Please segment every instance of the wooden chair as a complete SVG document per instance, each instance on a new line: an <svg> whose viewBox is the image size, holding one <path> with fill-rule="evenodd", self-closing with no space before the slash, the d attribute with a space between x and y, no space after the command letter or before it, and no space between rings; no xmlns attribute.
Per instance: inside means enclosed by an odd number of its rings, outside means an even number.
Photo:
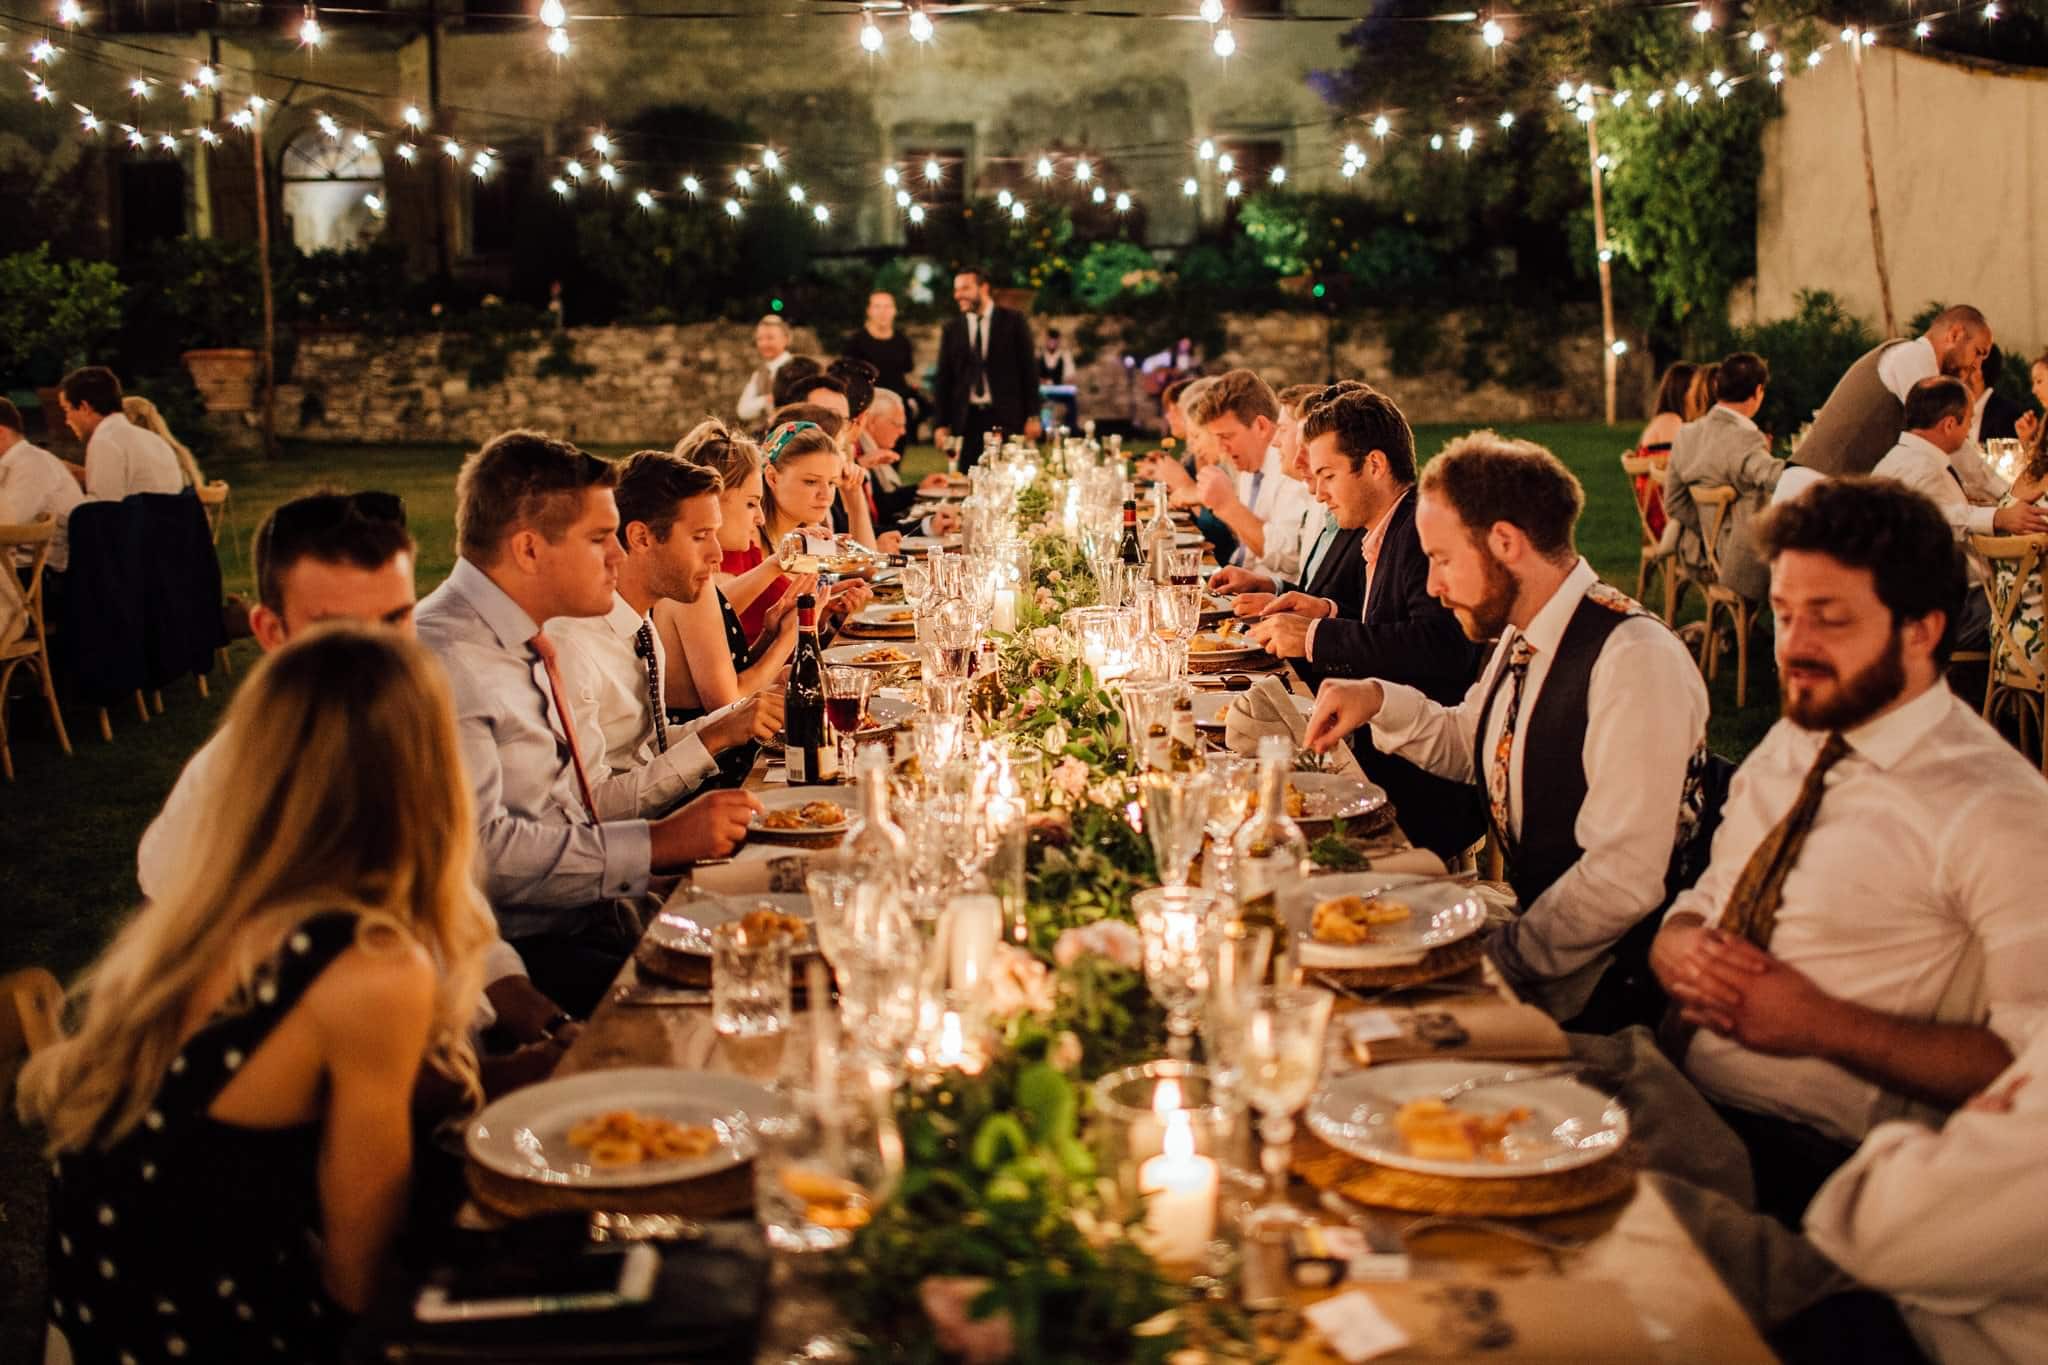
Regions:
<svg viewBox="0 0 2048 1365"><path fill-rule="evenodd" d="M1746 705L1746 684L1750 637L1761 614L1759 605L1745 598L1724 584L1720 559L1722 541L1737 494L1732 485L1705 485L1692 488L1692 498L1702 511L1704 547L1711 579L1700 583L1706 602L1705 633L1700 644L1702 670L1710 680L1717 675L1721 647L1716 625L1717 616L1725 612L1736 634L1737 672L1736 705Z"/></svg>
<svg viewBox="0 0 2048 1365"><path fill-rule="evenodd" d="M55 531L54 522L45 517L32 524L0 524L0 572L14 572L15 549L28 550L30 561L24 595L28 627L21 638L0 648L0 771L9 782L15 775L7 736L6 699L16 669L26 666L36 671L62 751L68 756L72 751L53 683L44 608L44 572Z"/></svg>
<svg viewBox="0 0 2048 1365"><path fill-rule="evenodd" d="M1662 479L1663 465L1652 457L1623 452L1620 457L1622 471L1629 481L1639 528L1639 568L1635 596L1638 602L1649 604L1647 594L1653 575L1662 579L1662 617L1668 623L1674 623L1683 586L1692 580L1676 550L1676 540L1665 540L1652 533L1649 519L1650 491ZM1651 483L1639 482L1646 477Z"/></svg>
<svg viewBox="0 0 2048 1365"><path fill-rule="evenodd" d="M2030 584L2038 595L2042 590L2044 556L2048 556L2048 535L2016 536L1971 536L1971 546L1990 566L1982 584L1990 606L1989 674L1982 714L1988 722L2009 709L2014 714L2020 747L2025 752L2030 729L2039 750L2043 773L2048 775L2048 656L2030 660L2013 634L2020 621L2020 610ZM2010 563L2015 570L2001 589L1998 567Z"/></svg>
<svg viewBox="0 0 2048 1365"><path fill-rule="evenodd" d="M214 480L196 488L195 491L206 514L213 543L218 546L227 516L230 487L225 481ZM225 675L232 675L232 663L227 649L224 645L217 652L218 661ZM203 698L209 694L205 676L200 676L197 681L200 694Z"/></svg>
<svg viewBox="0 0 2048 1365"><path fill-rule="evenodd" d="M27 968L0 977L0 1097L12 1098L14 1077L22 1060L58 1040L64 1035L61 1021L63 992L58 980L44 968Z"/></svg>

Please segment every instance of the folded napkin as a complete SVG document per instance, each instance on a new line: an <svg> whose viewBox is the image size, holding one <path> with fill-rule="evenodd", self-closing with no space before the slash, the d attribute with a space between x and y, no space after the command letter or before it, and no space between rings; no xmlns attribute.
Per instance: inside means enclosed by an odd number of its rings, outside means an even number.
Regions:
<svg viewBox="0 0 2048 1365"><path fill-rule="evenodd" d="M1280 679L1269 675L1258 678L1248 690L1233 699L1224 712L1226 748L1234 753L1256 755L1260 740L1267 734L1278 733L1286 735L1297 748L1304 743L1308 724L1296 705L1292 694Z"/></svg>
<svg viewBox="0 0 2048 1365"><path fill-rule="evenodd" d="M1561 1278L1468 1281L1431 1279L1376 1284L1346 1291L1339 1299L1357 1295L1368 1298L1374 1311L1369 1319L1377 1330L1352 1337L1341 1326L1333 1347L1354 1344L1366 1347L1364 1353L1344 1356L1347 1360L1380 1359L1404 1360L1483 1357L1490 1362L1639 1362L1658 1358L1657 1346L1618 1282ZM1600 1311L1587 1312L1588 1304L1600 1304Z"/></svg>
<svg viewBox="0 0 2048 1365"><path fill-rule="evenodd" d="M1557 1022L1539 1008L1490 996L1470 997L1425 994L1409 1005L1348 1012L1340 1017L1353 1058L1363 1065L1394 1061L1447 1057L1524 1061L1564 1060L1571 1055L1566 1035Z"/></svg>

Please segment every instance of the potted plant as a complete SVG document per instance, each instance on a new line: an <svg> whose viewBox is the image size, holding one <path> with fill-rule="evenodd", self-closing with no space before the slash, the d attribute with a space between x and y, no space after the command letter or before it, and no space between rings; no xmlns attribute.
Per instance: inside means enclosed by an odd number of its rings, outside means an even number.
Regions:
<svg viewBox="0 0 2048 1365"><path fill-rule="evenodd" d="M157 309L171 334L188 346L180 355L209 412L241 412L253 408L260 373L261 309L257 251L252 244L183 237L160 245L151 261L158 288Z"/></svg>
<svg viewBox="0 0 2048 1365"><path fill-rule="evenodd" d="M113 265L101 262L50 260L47 243L0 260L0 371L13 383L36 388L47 425L55 422L57 382L73 368L107 359L104 352L121 326L121 305L124 289Z"/></svg>

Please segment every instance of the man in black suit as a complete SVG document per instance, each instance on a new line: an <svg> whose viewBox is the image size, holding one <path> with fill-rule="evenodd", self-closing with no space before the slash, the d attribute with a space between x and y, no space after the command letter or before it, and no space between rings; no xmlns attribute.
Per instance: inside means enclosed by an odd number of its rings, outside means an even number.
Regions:
<svg viewBox="0 0 2048 1365"><path fill-rule="evenodd" d="M1038 385L1034 343L1028 322L1020 312L996 306L986 274L978 268L966 268L955 275L953 294L961 315L943 329L935 385L936 439L942 446L950 436L962 437L962 468L969 468L980 458L985 433L996 430L1035 439L1041 430L1037 412Z"/></svg>
<svg viewBox="0 0 2048 1365"><path fill-rule="evenodd" d="M1364 386L1346 386L1307 408L1302 431L1312 485L1342 527L1361 536L1355 552L1366 578L1363 609L1349 611L1305 593L1285 594L1266 604L1250 632L1271 654L1293 660L1310 686L1327 677L1392 677L1437 701L1454 706L1475 680L1485 657L1481 646L1469 640L1453 613L1428 592L1429 565L1415 528L1416 465L1412 430L1395 404L1384 395ZM1483 812L1473 784L1447 781L1373 747L1370 730L1361 730L1357 754L1368 775L1387 790L1412 841L1449 859L1470 845L1483 831Z"/></svg>

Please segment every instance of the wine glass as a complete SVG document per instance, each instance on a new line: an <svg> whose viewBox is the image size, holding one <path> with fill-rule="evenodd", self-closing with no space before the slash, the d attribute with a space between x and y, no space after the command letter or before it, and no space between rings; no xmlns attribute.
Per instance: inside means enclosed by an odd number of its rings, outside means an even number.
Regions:
<svg viewBox="0 0 2048 1365"><path fill-rule="evenodd" d="M1206 772L1178 773L1152 770L1139 775L1138 782L1144 829L1155 855L1161 884L1169 889L1187 887L1191 865L1200 848L1209 809L1210 782Z"/></svg>
<svg viewBox="0 0 2048 1365"><path fill-rule="evenodd" d="M906 604L915 612L920 611L935 589L933 571L930 563L916 555L907 556L900 573L900 580Z"/></svg>
<svg viewBox="0 0 2048 1365"><path fill-rule="evenodd" d="M1261 1161L1268 1180L1268 1201L1252 1213L1248 1225L1255 1230L1290 1227L1303 1221L1303 1215L1286 1202L1285 1193L1295 1124L1293 1116L1312 1095L1322 1069L1325 1033L1334 998L1329 992L1311 987L1261 988L1245 1013L1237 1051L1245 1096L1260 1115Z"/></svg>
<svg viewBox="0 0 2048 1365"><path fill-rule="evenodd" d="M1210 841L1204 856L1204 884L1214 889L1227 892L1234 891L1232 837L1249 813L1256 787L1257 769L1254 761L1238 755L1219 753L1208 757L1206 770L1210 780L1208 813L1205 828Z"/></svg>
<svg viewBox="0 0 2048 1365"><path fill-rule="evenodd" d="M862 1060L835 1058L831 1077L812 1077L810 1088L791 1092L789 1107L756 1118L757 1153L753 1159L757 1215L769 1246L789 1254L829 1251L844 1247L892 1192L903 1168L903 1144L892 1111L893 1083Z"/></svg>
<svg viewBox="0 0 2048 1365"><path fill-rule="evenodd" d="M826 706L828 718L837 737L839 771L844 774L852 774L854 736L860 728L870 694L876 680L876 671L870 668L850 665L833 665L826 668Z"/></svg>
<svg viewBox="0 0 2048 1365"><path fill-rule="evenodd" d="M1220 1085L1235 1091L1242 1079L1241 1048L1246 1018L1265 982L1275 936L1272 927L1231 919L1219 924L1204 947L1204 965L1207 982L1201 1026L1207 1064ZM1230 892L1218 891L1228 905L1235 902Z"/></svg>
<svg viewBox="0 0 2048 1365"><path fill-rule="evenodd" d="M1184 690L1181 683L1169 681L1140 681L1125 679L1120 689L1124 707L1128 749L1134 769L1142 772L1166 766L1174 706Z"/></svg>
<svg viewBox="0 0 2048 1365"><path fill-rule="evenodd" d="M1140 930L1144 975L1150 995L1168 1012L1169 1053L1184 1060L1191 1051L1197 1013L1209 985L1204 953L1222 918L1232 910L1229 902L1214 893L1182 885L1155 888L1137 893L1131 900Z"/></svg>

